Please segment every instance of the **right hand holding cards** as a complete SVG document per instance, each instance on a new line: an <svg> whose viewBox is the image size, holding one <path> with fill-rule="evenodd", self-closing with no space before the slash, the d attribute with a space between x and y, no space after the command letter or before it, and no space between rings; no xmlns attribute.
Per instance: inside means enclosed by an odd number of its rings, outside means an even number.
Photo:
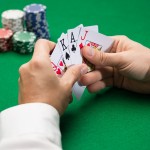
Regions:
<svg viewBox="0 0 150 150"><path fill-rule="evenodd" d="M88 62L88 61L83 58L80 52L80 49L85 46L89 46L95 49L100 50L105 52L109 52L110 47L111 48L114 41L110 38L100 33L98 33L98 27L97 25L93 26L83 27L83 25L80 25L73 29L69 29L67 32L67 34L62 33L61 37L59 39L58 37L58 42L50 57L53 69L56 74L61 77L64 73L67 68L71 65L86 63L88 65L89 69L89 71L92 71L94 68L94 66ZM73 87L73 92L77 99L80 99L86 87L84 86L79 85L78 82L76 82Z"/></svg>

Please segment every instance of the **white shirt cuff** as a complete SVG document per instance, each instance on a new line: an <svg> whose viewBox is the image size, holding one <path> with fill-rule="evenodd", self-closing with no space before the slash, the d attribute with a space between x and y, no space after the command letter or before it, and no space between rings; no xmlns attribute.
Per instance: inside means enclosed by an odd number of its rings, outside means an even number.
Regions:
<svg viewBox="0 0 150 150"><path fill-rule="evenodd" d="M0 115L0 140L8 138L14 138L25 135L26 136L32 134L42 135L50 139L52 143L56 144L57 146L61 147L61 135L59 125L60 118L58 113L55 108L47 104L41 103L27 103L29 104L24 104L20 105L4 110Z"/></svg>

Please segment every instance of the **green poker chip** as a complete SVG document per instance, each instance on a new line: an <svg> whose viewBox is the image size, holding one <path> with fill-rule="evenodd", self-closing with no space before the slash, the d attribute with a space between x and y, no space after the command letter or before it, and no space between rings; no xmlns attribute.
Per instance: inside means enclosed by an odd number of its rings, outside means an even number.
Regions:
<svg viewBox="0 0 150 150"><path fill-rule="evenodd" d="M13 37L15 40L16 41L17 41L20 42L18 41L23 42L32 42L36 40L36 35L34 33L25 31L18 31L20 32L16 32Z"/></svg>
<svg viewBox="0 0 150 150"><path fill-rule="evenodd" d="M13 50L17 52L25 54L26 53L32 53L34 49L34 47L36 40L36 35L34 33L25 31L18 31L20 32L16 32L13 36L13 41L12 39L13 43Z"/></svg>

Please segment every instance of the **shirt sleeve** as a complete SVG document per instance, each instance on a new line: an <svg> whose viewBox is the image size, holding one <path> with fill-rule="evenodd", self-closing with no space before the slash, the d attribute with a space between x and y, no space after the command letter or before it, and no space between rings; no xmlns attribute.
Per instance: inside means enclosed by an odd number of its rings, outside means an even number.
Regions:
<svg viewBox="0 0 150 150"><path fill-rule="evenodd" d="M24 104L20 105L4 110L0 115L0 150L13 150L22 149L29 150L33 149L40 150L60 150L62 149L61 142L61 135L59 126L60 118L58 113L55 108L47 104L41 103L27 103L29 104Z"/></svg>

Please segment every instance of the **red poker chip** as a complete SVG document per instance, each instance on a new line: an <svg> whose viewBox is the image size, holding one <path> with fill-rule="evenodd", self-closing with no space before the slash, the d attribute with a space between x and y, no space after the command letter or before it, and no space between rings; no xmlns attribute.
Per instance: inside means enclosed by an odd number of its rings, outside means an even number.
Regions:
<svg viewBox="0 0 150 150"><path fill-rule="evenodd" d="M13 32L11 30L3 28L1 28L0 31L0 52L4 52L9 50L11 46L11 41L10 43L11 40L11 36L12 38Z"/></svg>
<svg viewBox="0 0 150 150"><path fill-rule="evenodd" d="M2 28L0 30L0 39L8 39L12 37L13 33L11 30Z"/></svg>

